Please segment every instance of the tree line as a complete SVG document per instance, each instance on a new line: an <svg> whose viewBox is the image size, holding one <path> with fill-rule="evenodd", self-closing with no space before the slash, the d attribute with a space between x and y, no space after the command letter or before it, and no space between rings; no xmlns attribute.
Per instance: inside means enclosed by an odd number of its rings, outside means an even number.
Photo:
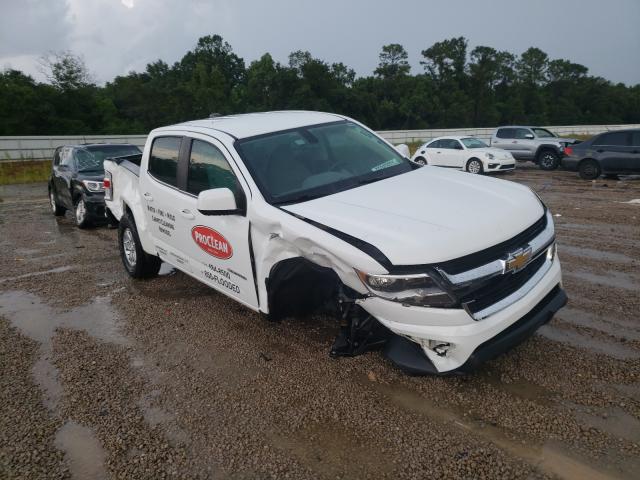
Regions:
<svg viewBox="0 0 640 480"><path fill-rule="evenodd" d="M19 71L10 69L0 72L0 135L127 134L143 134L156 127L208 116L212 113L226 114L287 109L316 110L346 114L377 130L398 129L489 127L501 124L537 124L542 125L640 123L640 85L630 86L589 75L587 67L564 59L551 59L540 49L531 47L519 56L487 46L478 46L470 50L465 37L450 38L436 43L421 52L421 72L412 73L407 51L399 44L384 45L379 55L379 64L371 76L357 77L355 71L342 63L330 63L314 57L308 51L295 51L289 55L288 64L277 62L268 53L247 65L219 35L201 37L195 47L171 66L160 59L147 65L145 71L118 76L103 86L93 81L81 57L65 51L42 59L48 81L40 82Z"/></svg>

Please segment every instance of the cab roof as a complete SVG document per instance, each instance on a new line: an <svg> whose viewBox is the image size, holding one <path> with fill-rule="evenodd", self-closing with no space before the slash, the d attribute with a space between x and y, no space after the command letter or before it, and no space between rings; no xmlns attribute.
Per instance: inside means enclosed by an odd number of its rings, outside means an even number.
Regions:
<svg viewBox="0 0 640 480"><path fill-rule="evenodd" d="M168 127L163 127L159 130L189 127L195 127L199 129L211 129L224 132L237 139L241 139L274 132L307 126L344 120L342 116L336 114L308 111L275 111L269 112L243 114L217 117L191 121Z"/></svg>

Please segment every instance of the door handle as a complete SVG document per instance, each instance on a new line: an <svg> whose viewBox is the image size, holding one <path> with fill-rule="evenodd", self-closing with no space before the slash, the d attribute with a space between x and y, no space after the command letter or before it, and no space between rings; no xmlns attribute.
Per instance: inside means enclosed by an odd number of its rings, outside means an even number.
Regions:
<svg viewBox="0 0 640 480"><path fill-rule="evenodd" d="M186 209L182 209L181 211L180 209L180 214L185 218L190 220L195 218L195 216L190 210Z"/></svg>
<svg viewBox="0 0 640 480"><path fill-rule="evenodd" d="M598 149L597 151L598 153L602 153L605 151L601 149Z"/></svg>
<svg viewBox="0 0 640 480"><path fill-rule="evenodd" d="M153 196L149 193L147 192L143 194L143 196L147 201L152 202L153 200Z"/></svg>
<svg viewBox="0 0 640 480"><path fill-rule="evenodd" d="M437 154L441 154L440 150L439 152L438 150Z"/></svg>
<svg viewBox="0 0 640 480"><path fill-rule="evenodd" d="M514 140L513 142L512 140L512 144L517 144L518 142Z"/></svg>

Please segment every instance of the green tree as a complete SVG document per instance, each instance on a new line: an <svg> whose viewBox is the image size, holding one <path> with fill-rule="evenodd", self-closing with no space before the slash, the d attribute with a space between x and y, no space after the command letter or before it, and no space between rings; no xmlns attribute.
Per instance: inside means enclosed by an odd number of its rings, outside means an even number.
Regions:
<svg viewBox="0 0 640 480"><path fill-rule="evenodd" d="M389 44L382 47L382 51L379 55L379 64L375 71L375 74L380 77L388 79L393 79L400 76L405 76L409 74L411 68L408 61L408 53L401 44Z"/></svg>

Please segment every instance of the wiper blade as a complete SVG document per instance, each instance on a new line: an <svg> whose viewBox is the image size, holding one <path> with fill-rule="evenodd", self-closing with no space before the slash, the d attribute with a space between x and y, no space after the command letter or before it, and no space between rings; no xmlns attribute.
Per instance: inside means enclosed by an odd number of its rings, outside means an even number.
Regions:
<svg viewBox="0 0 640 480"><path fill-rule="evenodd" d="M273 205L279 206L292 204L299 203L319 198L331 194L326 192L319 194L303 194L299 196L289 199L273 202Z"/></svg>

